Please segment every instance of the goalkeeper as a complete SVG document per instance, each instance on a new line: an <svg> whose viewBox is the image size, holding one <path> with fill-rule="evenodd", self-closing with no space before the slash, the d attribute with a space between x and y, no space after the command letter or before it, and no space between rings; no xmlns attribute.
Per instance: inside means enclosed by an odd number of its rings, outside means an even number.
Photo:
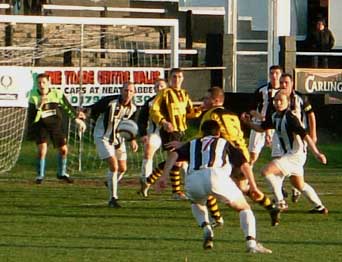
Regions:
<svg viewBox="0 0 342 262"><path fill-rule="evenodd" d="M50 82L48 74L37 74L37 80L38 88L32 89L29 95L28 123L30 131L34 134L38 150L37 175L35 182L40 185L45 177L46 158L48 146L48 140L50 136L55 148L58 148L57 169L57 178L66 181L68 184L74 182L66 172L68 148L67 146L66 133L63 127L63 109L69 117L75 119L76 123L81 131L85 131L85 125L82 119L86 116L80 111L77 115L74 108L70 104L61 90L50 88Z"/></svg>

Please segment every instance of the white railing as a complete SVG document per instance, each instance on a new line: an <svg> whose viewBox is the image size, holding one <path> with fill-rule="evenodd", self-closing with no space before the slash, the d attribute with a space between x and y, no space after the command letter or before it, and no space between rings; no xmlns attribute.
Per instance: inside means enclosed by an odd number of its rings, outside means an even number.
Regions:
<svg viewBox="0 0 342 262"><path fill-rule="evenodd" d="M296 55L307 56L342 56L342 53L340 52L296 52Z"/></svg>
<svg viewBox="0 0 342 262"><path fill-rule="evenodd" d="M61 5L45 4L43 5L42 6L42 12L50 10L50 11L57 10L79 11L95 11L99 12L103 11L116 12L122 12L141 13L162 14L166 13L166 9L148 8L132 8L110 7L90 6L86 6L66 5Z"/></svg>
<svg viewBox="0 0 342 262"><path fill-rule="evenodd" d="M237 56L238 55L251 56L264 55L268 55L268 52L266 51L236 51Z"/></svg>
<svg viewBox="0 0 342 262"><path fill-rule="evenodd" d="M0 9L10 9L12 6L9 4L0 4Z"/></svg>

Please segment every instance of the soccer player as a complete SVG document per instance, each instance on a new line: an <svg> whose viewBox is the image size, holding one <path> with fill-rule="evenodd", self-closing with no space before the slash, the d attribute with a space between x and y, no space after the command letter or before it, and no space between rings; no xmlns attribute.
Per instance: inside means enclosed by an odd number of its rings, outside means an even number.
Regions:
<svg viewBox="0 0 342 262"><path fill-rule="evenodd" d="M126 119L134 119L136 110L136 106L133 101L133 98L135 94L135 85L131 82L125 82L122 88L120 95L108 96L104 97L96 103L90 107L92 118L96 118L96 124L94 130L94 139L99 157L107 162L109 169L107 173L107 187L109 191L109 199L108 206L114 208L118 208L122 206L118 203L118 181L127 170L127 155L125 141L116 131L121 120ZM137 152L138 146L136 139L133 139L130 143L133 152Z"/></svg>
<svg viewBox="0 0 342 262"><path fill-rule="evenodd" d="M63 109L70 118L74 118L78 126L84 129L85 125L81 119L85 119L85 115L81 112L77 115L75 109L70 104L61 90L50 88L50 79L48 74L37 74L37 80L38 88L32 89L29 96L28 122L31 130L35 137L38 150L37 176L35 182L40 185L45 177L46 157L48 149L48 140L50 136L53 143L54 147L58 148L57 167L57 178L65 181L69 183L73 183L72 178L66 173L68 148L66 138L66 132L63 127Z"/></svg>
<svg viewBox="0 0 342 262"><path fill-rule="evenodd" d="M161 144L161 140L159 132L159 126L154 123L150 118L149 111L155 98L155 95L145 102L140 111L138 121L139 130L139 134L141 138L144 145L144 154L142 162L142 171L141 178L145 183L148 176L152 173L153 169L153 157L156 151L160 148ZM165 79L157 79L154 86L156 94L167 87L167 83Z"/></svg>
<svg viewBox="0 0 342 262"><path fill-rule="evenodd" d="M160 91L154 100L150 110L150 116L153 122L159 126L163 149L170 153L164 145L172 140L181 141L187 128L187 119L198 117L201 112L195 110L195 109L187 91L182 86L184 78L183 72L180 68L175 68L170 71L170 86ZM171 171L172 197L175 199L186 199L184 194L181 190L181 180L180 171L181 163L177 162ZM143 196L147 197L148 191L151 185L154 184L161 175L165 161L158 165L158 167L154 169L151 175L147 178L146 182L141 181L141 192Z"/></svg>
<svg viewBox="0 0 342 262"><path fill-rule="evenodd" d="M188 161L189 167L185 182L186 195L191 201L192 212L198 224L203 230L204 237L203 248L208 249L213 248L213 241L214 233L209 221L208 211L206 205L207 197L211 194L240 213L240 223L246 240L247 252L254 253L272 253L272 251L264 247L256 241L256 226L254 214L242 193L233 181L230 176L232 165L241 166L245 160L245 158L240 150L233 146L226 140L220 137L220 126L215 120L209 120L202 123L201 129L203 137L192 140L181 147L170 153L166 162L162 176L159 181L159 188L165 188L167 183L167 177L174 164L178 161ZM251 188L251 190L256 190L256 188ZM252 180L251 184L255 184Z"/></svg>
<svg viewBox="0 0 342 262"><path fill-rule="evenodd" d="M244 137L240 122L239 117L233 113L227 110L223 107L225 95L223 89L219 87L213 87L208 90L203 102L203 112L200 126L200 130L203 123L208 120L214 120L219 123L221 136L228 141L235 147L242 152L246 162L238 166L234 165L234 169L232 173L232 178L241 190L243 192L248 195L253 201L258 203L270 212L272 226L277 221L278 211L274 209L271 200L259 190L253 194L249 191L250 187L256 187L256 185L252 185L250 181L255 181L253 172L249 162L250 158L248 149ZM218 207L214 198L211 195L208 200L209 208L212 213L214 218L218 217Z"/></svg>
<svg viewBox="0 0 342 262"><path fill-rule="evenodd" d="M313 108L309 101L307 97L300 94L299 92L295 91L292 75L285 73L280 77L280 85L281 89L285 90L286 94L290 97L290 108L300 121L303 126L308 132L311 138L315 143L317 142L316 121L315 112L314 114ZM279 142L272 147L272 157L277 157L283 155L282 149ZM292 190L292 202L296 203L299 199L300 195L300 191L293 187Z"/></svg>
<svg viewBox="0 0 342 262"><path fill-rule="evenodd" d="M255 100L255 111L249 112L254 115L253 120L256 123L261 123L265 118L267 111L272 110L273 108L273 98L276 92L280 90L280 79L282 72L281 66L276 65L272 65L269 70L269 74L270 82L267 84L260 87L256 90L254 94ZM248 147L250 154L250 163L252 167L257 160L261 151L265 144L270 145L272 141L273 133L270 129L265 132L256 132L255 130L251 130L249 139L249 143Z"/></svg>
<svg viewBox="0 0 342 262"><path fill-rule="evenodd" d="M276 204L278 209L283 209L283 203L282 184L285 177L289 177L291 184L304 194L305 197L315 206L309 211L312 213L317 213L328 214L328 209L322 203L319 197L313 188L309 184L304 181L304 166L306 159L306 149L308 145L314 155L320 163L327 164L326 156L318 150L315 143L307 133L297 116L295 116L290 108L290 98L285 90L281 90L276 95L274 99L275 112L263 122L259 125L252 122L247 114L243 114L241 118L244 122L252 128L258 131L263 131L268 128L274 128L280 142L284 155L279 158L274 159L262 170L262 174L266 179L270 185L275 196Z"/></svg>

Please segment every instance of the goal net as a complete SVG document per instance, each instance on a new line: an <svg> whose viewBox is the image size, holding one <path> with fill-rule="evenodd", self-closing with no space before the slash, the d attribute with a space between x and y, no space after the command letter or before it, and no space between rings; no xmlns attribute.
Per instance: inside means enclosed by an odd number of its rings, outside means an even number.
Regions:
<svg viewBox="0 0 342 262"><path fill-rule="evenodd" d="M21 86L36 88L34 79L36 74L44 72L49 74L52 79L52 88L58 88L63 89L73 106L77 108L92 104L105 95L118 94L124 81L135 81L138 94L136 102L140 105L153 94L152 87L155 79L164 75L164 68L179 67L178 21L173 19L151 19L59 17L0 16L0 25L0 46L0 69L14 68L13 79L32 78ZM0 147L1 151L0 172L10 171L18 158L21 144L25 133L26 107L5 107L0 105L1 131ZM68 130L68 143L69 147L68 166L70 173L89 172L95 173L105 165L97 158L93 141L93 122L87 120L88 130L80 137L73 122L66 123ZM140 172L143 149L141 145L138 153L129 153L128 160L128 169ZM163 157L162 153L158 153L156 163ZM2 80L0 75L0 85Z"/></svg>
<svg viewBox="0 0 342 262"><path fill-rule="evenodd" d="M12 65L22 66L29 65L24 58L12 62L13 50L0 49L0 173L6 172L12 169L16 162L19 156L23 139L24 139L26 123L28 101L27 100L27 94L31 86L27 86L28 76L21 76L22 72L19 67L13 67ZM20 56L24 57L25 52L21 52Z"/></svg>
<svg viewBox="0 0 342 262"><path fill-rule="evenodd" d="M13 167L17 160L20 152L21 146L22 141L24 133L24 129L26 118L26 108L22 107L0 107L0 173L8 171Z"/></svg>

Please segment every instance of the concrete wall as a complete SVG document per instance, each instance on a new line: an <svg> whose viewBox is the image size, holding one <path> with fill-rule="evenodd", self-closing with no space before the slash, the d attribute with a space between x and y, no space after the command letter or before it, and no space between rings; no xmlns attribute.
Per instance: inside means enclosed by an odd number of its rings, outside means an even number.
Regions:
<svg viewBox="0 0 342 262"><path fill-rule="evenodd" d="M184 71L184 78L183 87L187 89L189 93L192 100L195 101L200 101L206 93L207 91L210 87L211 76L210 75L210 70L199 70L193 69L195 70L188 70Z"/></svg>

